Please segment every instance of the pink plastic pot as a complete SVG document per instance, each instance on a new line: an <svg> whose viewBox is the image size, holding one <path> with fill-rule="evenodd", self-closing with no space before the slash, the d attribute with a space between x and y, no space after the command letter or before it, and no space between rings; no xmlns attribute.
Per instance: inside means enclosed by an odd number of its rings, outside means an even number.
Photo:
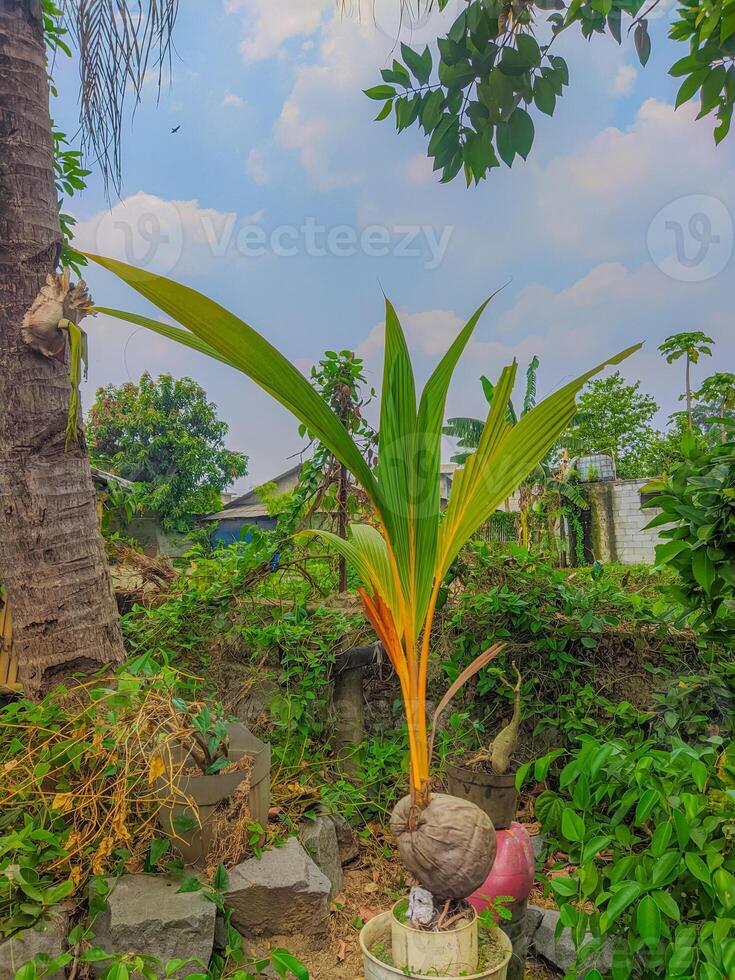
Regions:
<svg viewBox="0 0 735 980"><path fill-rule="evenodd" d="M478 912L484 911L499 896L513 897L518 902L526 902L533 884L535 872L535 859L531 839L525 828L514 820L507 829L496 831L497 852L494 864L484 884L469 896L468 900Z"/></svg>

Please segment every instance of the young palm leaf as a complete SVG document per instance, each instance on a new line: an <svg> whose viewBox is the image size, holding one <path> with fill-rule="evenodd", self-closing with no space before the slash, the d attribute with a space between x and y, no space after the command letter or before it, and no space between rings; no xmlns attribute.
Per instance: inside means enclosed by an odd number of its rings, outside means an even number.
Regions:
<svg viewBox="0 0 735 980"><path fill-rule="evenodd" d="M403 330L393 306L386 300L386 334L377 467L373 473L335 414L294 366L252 328L219 305L190 288L117 261L90 255L91 259L117 275L186 329L179 330L137 315L107 310L107 314L148 327L219 359L243 372L289 409L350 470L371 501L377 526L353 524L348 542L317 529L310 532L327 538L354 566L363 582L360 593L368 616L387 651L400 682L408 724L412 804L419 809L429 805L429 746L426 715L426 685L432 622L440 585L454 557L466 541L544 458L574 414L576 394L591 376L608 364L617 364L638 347L630 348L581 376L521 416L515 425L509 420L508 409L516 375L516 365L504 369L494 390L491 407L476 448L455 478L446 513L440 521L440 444L447 392L453 371L489 299L472 316L428 380L418 400L413 371Z"/></svg>

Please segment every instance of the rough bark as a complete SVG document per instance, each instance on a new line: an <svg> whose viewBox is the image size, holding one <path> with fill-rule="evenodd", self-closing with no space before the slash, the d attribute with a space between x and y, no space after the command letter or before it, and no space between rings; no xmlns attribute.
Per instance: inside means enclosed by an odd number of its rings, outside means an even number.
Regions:
<svg viewBox="0 0 735 980"><path fill-rule="evenodd" d="M0 576L7 591L14 624L14 648L18 654L19 678L28 694L38 696L73 673L120 662L124 655L116 605L97 519L90 467L83 443L65 451L65 431L71 391L67 358L53 359L31 349L21 337L21 321L56 265L60 235L54 177L48 87L39 0L0 0Z"/></svg>

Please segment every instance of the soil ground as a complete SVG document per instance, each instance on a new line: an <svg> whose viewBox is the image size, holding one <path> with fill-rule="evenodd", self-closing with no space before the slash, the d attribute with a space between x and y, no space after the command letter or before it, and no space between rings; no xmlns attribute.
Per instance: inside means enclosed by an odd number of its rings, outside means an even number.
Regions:
<svg viewBox="0 0 735 980"><path fill-rule="evenodd" d="M377 913L387 910L407 888L400 865L384 856L378 835L371 845L361 848L360 857L345 870L344 888L333 902L328 934L324 936L287 936L270 938L267 944L271 948L281 946L300 959L309 970L310 980L363 980L363 966L358 937L362 923ZM523 980L552 980L560 975L541 964L529 962Z"/></svg>

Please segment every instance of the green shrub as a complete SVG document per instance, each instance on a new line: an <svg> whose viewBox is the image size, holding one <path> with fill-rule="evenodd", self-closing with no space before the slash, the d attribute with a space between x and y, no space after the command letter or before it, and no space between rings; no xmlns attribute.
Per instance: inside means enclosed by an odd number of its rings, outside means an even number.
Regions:
<svg viewBox="0 0 735 980"><path fill-rule="evenodd" d="M688 621L706 637L732 649L735 635L735 442L729 441L708 447L688 432L682 439L683 462L674 467L670 478L651 483L644 489L657 495L644 506L661 508L662 513L653 518L648 527L661 527L659 534L663 541L656 549L657 563L675 570L679 582L669 590L669 595L681 608L679 622ZM723 423L731 438L733 423Z"/></svg>
<svg viewBox="0 0 735 980"><path fill-rule="evenodd" d="M536 799L536 811L550 852L560 858L558 872L548 883L560 910L560 928L570 927L580 962L612 940L614 947L612 978L701 978L705 980L728 980L735 975L735 752L715 736L691 745L675 737L659 741L631 733L629 737L605 741L585 736L580 747L559 774L559 791L547 790ZM598 978L599 972L573 968L568 977Z"/></svg>

